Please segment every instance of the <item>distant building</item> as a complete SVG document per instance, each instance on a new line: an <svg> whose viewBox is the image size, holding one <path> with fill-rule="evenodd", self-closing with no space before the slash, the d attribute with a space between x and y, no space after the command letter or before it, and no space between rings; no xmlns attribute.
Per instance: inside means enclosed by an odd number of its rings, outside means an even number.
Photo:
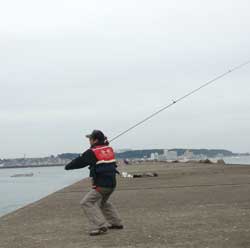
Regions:
<svg viewBox="0 0 250 248"><path fill-rule="evenodd" d="M64 165L70 162L70 160L68 159L62 159L58 157L54 157L50 156L52 157L38 158L30 158L12 159L6 160L3 164L2 162L2 166L7 167L18 166L22 167L23 166L38 166L57 165ZM1 167L1 163L0 165Z"/></svg>
<svg viewBox="0 0 250 248"><path fill-rule="evenodd" d="M187 159L193 159L194 157L193 151L192 153L190 150L186 150L184 154L184 158Z"/></svg>
<svg viewBox="0 0 250 248"><path fill-rule="evenodd" d="M150 160L159 160L159 154L157 153L151 153Z"/></svg>
<svg viewBox="0 0 250 248"><path fill-rule="evenodd" d="M155 154L153 153L151 153L150 158L150 160L155 160Z"/></svg>
<svg viewBox="0 0 250 248"><path fill-rule="evenodd" d="M164 150L163 157L164 155L165 160L177 160L178 155L176 151L174 151Z"/></svg>
<svg viewBox="0 0 250 248"><path fill-rule="evenodd" d="M216 157L221 159L225 156L221 153L219 153L216 155Z"/></svg>

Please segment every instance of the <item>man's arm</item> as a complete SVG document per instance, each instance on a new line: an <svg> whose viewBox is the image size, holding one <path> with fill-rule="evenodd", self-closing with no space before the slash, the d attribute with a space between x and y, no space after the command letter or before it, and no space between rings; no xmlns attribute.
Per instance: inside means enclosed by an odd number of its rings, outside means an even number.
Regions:
<svg viewBox="0 0 250 248"><path fill-rule="evenodd" d="M90 149L86 151L81 155L75 159L70 162L70 163L65 166L65 170L70 170L83 168L96 163L96 159L92 151Z"/></svg>

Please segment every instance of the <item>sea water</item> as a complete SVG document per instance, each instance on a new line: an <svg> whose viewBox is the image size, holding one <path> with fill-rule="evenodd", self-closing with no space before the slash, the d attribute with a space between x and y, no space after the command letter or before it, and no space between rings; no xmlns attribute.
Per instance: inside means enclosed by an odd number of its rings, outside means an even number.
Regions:
<svg viewBox="0 0 250 248"><path fill-rule="evenodd" d="M64 169L61 165L57 167L51 167L29 168L5 169L0 169L0 217L15 210L28 204L38 200L56 191L72 184L88 176L88 168L83 169L66 171ZM32 174L33 172L33 176L27 177L23 176L17 177L13 177L14 175L21 174Z"/></svg>
<svg viewBox="0 0 250 248"><path fill-rule="evenodd" d="M250 165L250 156L238 156L233 157L227 157L223 158L227 165L228 164L243 165Z"/></svg>

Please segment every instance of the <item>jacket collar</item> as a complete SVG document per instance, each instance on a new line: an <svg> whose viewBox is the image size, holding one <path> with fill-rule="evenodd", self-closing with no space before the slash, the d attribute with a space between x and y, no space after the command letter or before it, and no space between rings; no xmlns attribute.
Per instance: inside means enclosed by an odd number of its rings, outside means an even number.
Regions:
<svg viewBox="0 0 250 248"><path fill-rule="evenodd" d="M91 148L94 148L98 146L105 146L105 143L103 142L99 142L91 146Z"/></svg>

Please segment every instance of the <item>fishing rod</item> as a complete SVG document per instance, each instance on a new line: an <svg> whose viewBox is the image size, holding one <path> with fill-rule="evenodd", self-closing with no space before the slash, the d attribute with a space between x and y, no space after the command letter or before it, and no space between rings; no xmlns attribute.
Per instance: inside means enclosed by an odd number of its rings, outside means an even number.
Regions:
<svg viewBox="0 0 250 248"><path fill-rule="evenodd" d="M214 78L203 84L199 87L189 92L181 97L177 99L172 101L173 102L165 106L153 113L148 116L142 120L133 125L127 129L123 131L111 139L110 142L112 142L131 131L132 130L146 122L162 112L168 109L174 105L180 102L201 90L206 87L214 83L220 79L233 72L242 68L249 64L250 64L250 60L237 66L221 74Z"/></svg>

